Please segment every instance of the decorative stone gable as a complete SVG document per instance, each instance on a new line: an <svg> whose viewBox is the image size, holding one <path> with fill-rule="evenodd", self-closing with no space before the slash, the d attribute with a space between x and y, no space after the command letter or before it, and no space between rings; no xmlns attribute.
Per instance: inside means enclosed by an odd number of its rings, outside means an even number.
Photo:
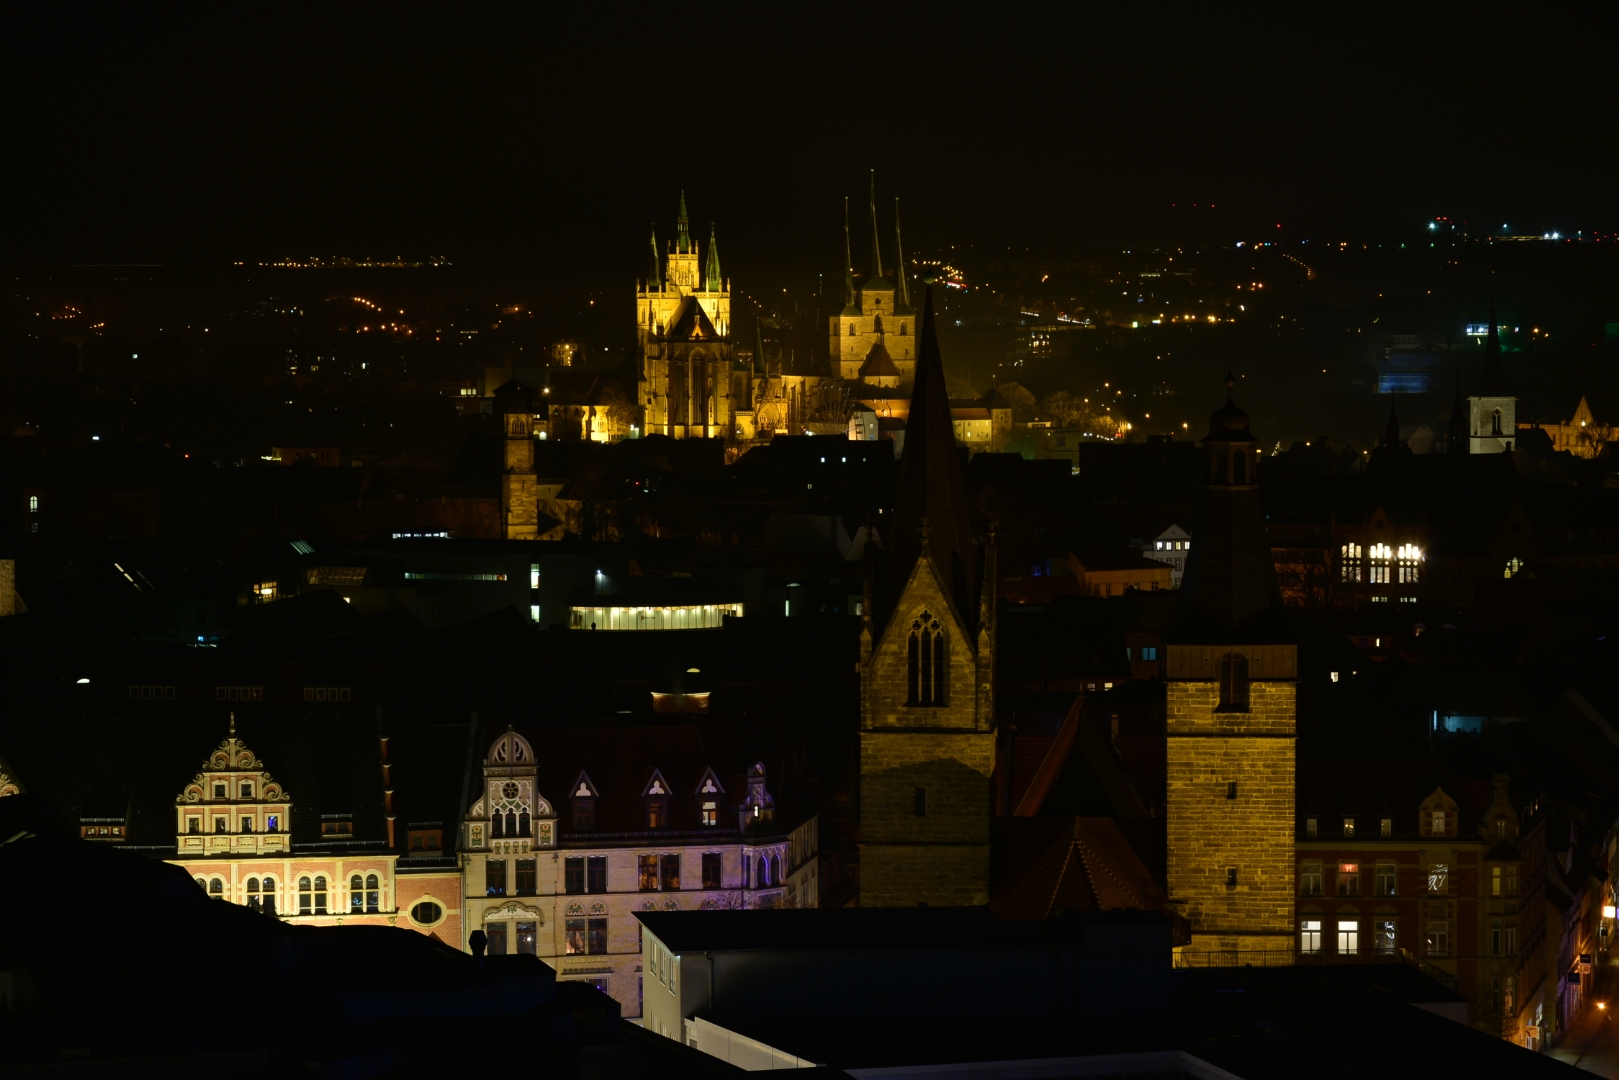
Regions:
<svg viewBox="0 0 1619 1080"><path fill-rule="evenodd" d="M177 851L182 855L206 855L284 853L290 850L290 795L275 781L263 763L237 735L232 712L227 736L203 764L201 769L177 798Z"/></svg>
<svg viewBox="0 0 1619 1080"><path fill-rule="evenodd" d="M548 800L538 793L536 783L537 768L532 748L524 738L509 728L492 742L483 767L484 789L469 811L466 823L468 850L496 853L523 853L538 848L554 848L556 840L555 812Z"/></svg>

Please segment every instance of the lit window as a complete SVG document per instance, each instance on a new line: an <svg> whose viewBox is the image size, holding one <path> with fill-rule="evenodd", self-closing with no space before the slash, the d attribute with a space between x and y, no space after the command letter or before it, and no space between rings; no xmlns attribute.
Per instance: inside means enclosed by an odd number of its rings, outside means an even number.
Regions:
<svg viewBox="0 0 1619 1080"><path fill-rule="evenodd" d="M1343 836L1346 838L1353 838L1355 834L1355 818L1346 816L1343 820Z"/></svg>
<svg viewBox="0 0 1619 1080"><path fill-rule="evenodd" d="M701 823L705 826L714 826L718 824L718 811L716 802L703 802L701 812Z"/></svg>
<svg viewBox="0 0 1619 1080"><path fill-rule="evenodd" d="M1445 810L1440 809L1431 811L1431 835L1440 836L1446 835L1447 829L1447 815Z"/></svg>
<svg viewBox="0 0 1619 1080"><path fill-rule="evenodd" d="M637 857L637 870L638 890L643 891L658 891L658 859L656 855L650 854L644 854Z"/></svg>
<svg viewBox="0 0 1619 1080"><path fill-rule="evenodd" d="M1361 581L1362 548L1359 544L1349 543L1342 546L1341 551L1341 568L1342 580L1349 582L1357 582Z"/></svg>
<svg viewBox="0 0 1619 1080"><path fill-rule="evenodd" d="M355 913L364 912L364 885L362 877L356 874L350 877L350 910Z"/></svg>
<svg viewBox="0 0 1619 1080"><path fill-rule="evenodd" d="M1307 955L1318 955L1321 951L1321 941L1322 923L1320 919L1303 919L1300 924L1300 953Z"/></svg>
<svg viewBox="0 0 1619 1080"><path fill-rule="evenodd" d="M1502 886L1503 882L1502 867L1496 866L1491 868L1491 897L1500 897L1502 894Z"/></svg>
<svg viewBox="0 0 1619 1080"><path fill-rule="evenodd" d="M1351 956L1359 954L1359 926L1357 920L1338 920L1337 950L1340 955Z"/></svg>
<svg viewBox="0 0 1619 1080"><path fill-rule="evenodd" d="M1359 895L1359 864L1352 862L1340 863L1338 868L1336 888L1338 896L1354 896Z"/></svg>
<svg viewBox="0 0 1619 1080"><path fill-rule="evenodd" d="M1370 574L1369 581L1373 584L1381 584L1385 585L1390 583L1390 564L1393 553L1387 544L1373 544L1370 550L1370 560L1369 564Z"/></svg>
<svg viewBox="0 0 1619 1080"><path fill-rule="evenodd" d="M1423 556L1421 549L1415 545L1406 544L1399 547L1396 554L1398 562L1398 580L1400 584L1417 584L1419 580L1419 571Z"/></svg>
<svg viewBox="0 0 1619 1080"><path fill-rule="evenodd" d="M535 955L537 942L536 922L517 922L516 927L516 950L519 955Z"/></svg>
<svg viewBox="0 0 1619 1080"><path fill-rule="evenodd" d="M1507 561L1504 570L1504 578L1510 579L1517 575L1523 567L1523 563L1521 559L1514 557Z"/></svg>
<svg viewBox="0 0 1619 1080"><path fill-rule="evenodd" d="M36 494L29 497L29 508L30 512L37 512L39 507L39 498Z"/></svg>
<svg viewBox="0 0 1619 1080"><path fill-rule="evenodd" d="M485 864L486 888L486 896L506 896L507 859L486 859Z"/></svg>

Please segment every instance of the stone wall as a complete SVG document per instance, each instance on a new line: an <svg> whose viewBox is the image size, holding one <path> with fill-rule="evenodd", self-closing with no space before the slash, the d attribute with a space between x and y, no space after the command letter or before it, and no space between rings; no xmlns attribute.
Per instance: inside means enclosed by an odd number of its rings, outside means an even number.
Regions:
<svg viewBox="0 0 1619 1080"><path fill-rule="evenodd" d="M1295 685L1289 681L1251 682L1249 712L1217 712L1218 683L1202 681L1171 681L1168 685L1167 796L1168 886L1170 898L1193 924L1194 948L1246 949L1290 949L1294 915ZM1228 868L1237 869L1236 885L1228 885ZM1228 786L1236 782L1234 799Z"/></svg>

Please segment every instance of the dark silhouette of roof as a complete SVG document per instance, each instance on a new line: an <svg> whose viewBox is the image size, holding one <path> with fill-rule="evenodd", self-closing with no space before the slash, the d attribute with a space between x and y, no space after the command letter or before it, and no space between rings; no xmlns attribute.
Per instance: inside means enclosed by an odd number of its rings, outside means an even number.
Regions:
<svg viewBox="0 0 1619 1080"><path fill-rule="evenodd" d="M900 373L882 341L880 340L870 348L859 372L859 379L865 379L879 377L899 377Z"/></svg>

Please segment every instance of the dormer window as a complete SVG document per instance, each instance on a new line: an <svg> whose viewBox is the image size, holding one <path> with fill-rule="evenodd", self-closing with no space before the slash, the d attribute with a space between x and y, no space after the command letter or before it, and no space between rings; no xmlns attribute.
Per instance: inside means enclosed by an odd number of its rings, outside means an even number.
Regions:
<svg viewBox="0 0 1619 1080"><path fill-rule="evenodd" d="M1352 839L1355 835L1355 818L1346 816L1343 820L1343 837Z"/></svg>
<svg viewBox="0 0 1619 1080"><path fill-rule="evenodd" d="M594 803L594 798L585 797L572 799L572 829L577 832L590 832L595 830Z"/></svg>
<svg viewBox="0 0 1619 1080"><path fill-rule="evenodd" d="M1431 834L1437 836L1443 836L1447 834L1447 812L1441 809L1431 811Z"/></svg>
<svg viewBox="0 0 1619 1080"><path fill-rule="evenodd" d="M652 829L666 828L668 824L668 798L647 798L646 803L647 828Z"/></svg>
<svg viewBox="0 0 1619 1080"><path fill-rule="evenodd" d="M714 826L718 825L718 807L717 802L711 801L704 801L701 807L701 824L705 826Z"/></svg>

